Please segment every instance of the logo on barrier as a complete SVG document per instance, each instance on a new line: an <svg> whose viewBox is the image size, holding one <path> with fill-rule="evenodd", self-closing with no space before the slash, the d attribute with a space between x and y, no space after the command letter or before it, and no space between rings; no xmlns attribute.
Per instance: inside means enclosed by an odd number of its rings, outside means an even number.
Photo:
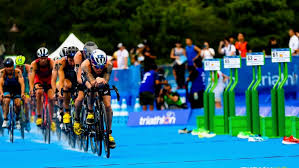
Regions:
<svg viewBox="0 0 299 168"><path fill-rule="evenodd" d="M188 122L189 117L190 113L190 110L162 110L162 111L142 112L135 112L129 113L128 126L142 126L161 125L170 125L183 124L187 124Z"/></svg>

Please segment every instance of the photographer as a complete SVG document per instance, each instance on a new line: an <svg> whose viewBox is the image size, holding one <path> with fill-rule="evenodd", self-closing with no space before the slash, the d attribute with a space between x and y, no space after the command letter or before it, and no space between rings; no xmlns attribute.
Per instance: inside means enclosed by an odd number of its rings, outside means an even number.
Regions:
<svg viewBox="0 0 299 168"><path fill-rule="evenodd" d="M158 101L160 92L164 84L168 84L168 82L164 76L165 74L165 72L163 68L158 68L157 70L157 74L155 84L156 82L155 88L155 92L156 108L159 110L161 110L161 108L163 104L160 104Z"/></svg>
<svg viewBox="0 0 299 168"><path fill-rule="evenodd" d="M158 100L159 104L164 104L166 110L167 109L183 109L187 108L187 105L183 103L182 102L178 93L177 92L173 92L171 91L172 89L170 85L169 84L165 84L163 89L161 91Z"/></svg>
<svg viewBox="0 0 299 168"><path fill-rule="evenodd" d="M187 82L191 82L192 83L190 92L189 93L189 99L191 106L192 109L197 108L202 108L203 106L203 96L205 88L204 79L205 75L204 71L202 67L202 62L201 58L199 58L193 62L195 67L191 67L187 70L189 70L189 77L187 78Z"/></svg>

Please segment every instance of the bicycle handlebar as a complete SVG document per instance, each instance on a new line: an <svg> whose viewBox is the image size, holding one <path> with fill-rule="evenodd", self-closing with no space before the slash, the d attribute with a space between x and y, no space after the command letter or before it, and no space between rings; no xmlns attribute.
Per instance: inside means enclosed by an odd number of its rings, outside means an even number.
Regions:
<svg viewBox="0 0 299 168"><path fill-rule="evenodd" d="M109 86L106 85L100 85L102 86L92 89L91 91L103 92L108 89L107 87ZM112 88L109 88L110 92L112 90L114 90L117 96L117 99L119 102L120 98L120 97L118 89L113 85L112 84Z"/></svg>

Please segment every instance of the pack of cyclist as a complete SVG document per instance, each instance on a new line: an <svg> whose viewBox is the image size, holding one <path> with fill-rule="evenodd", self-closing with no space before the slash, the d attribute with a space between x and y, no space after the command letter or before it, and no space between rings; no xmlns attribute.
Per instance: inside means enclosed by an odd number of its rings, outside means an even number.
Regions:
<svg viewBox="0 0 299 168"><path fill-rule="evenodd" d="M14 110L16 114L16 128L20 130L21 124L18 117L21 109L21 105L23 105L26 118L26 125L25 129L29 132L30 128L29 108L31 111L31 115L36 119L35 122L38 127L42 125L43 121L41 112L42 112L43 99L44 91L48 97L48 109L53 118L57 118L61 125L66 124L70 124L72 120L72 116L74 116L73 129L74 133L78 135L82 134L82 126L80 122L80 114L84 97L87 97L88 107L86 120L86 124L93 124L95 119L93 103L97 97L96 93L90 90L102 86L106 86L104 91L103 100L108 120L109 136L109 148L115 148L115 141L111 134L111 126L113 113L111 107L111 98L109 86L109 81L112 70L112 63L108 60L105 52L99 49L94 42L87 42L84 46L83 50L79 50L76 46L65 47L61 49L60 54L53 59L48 58L49 54L48 49L43 47L37 50L37 59L32 62L31 65L25 64L25 56L17 56L15 62L10 58L4 59L4 67L0 72L0 102L2 103L3 115L4 120L2 125L3 129L9 127L8 118L8 106L13 95L15 105ZM75 109L74 115L72 115L69 105L71 100L71 94L75 92L77 93L74 101ZM52 119L51 126L51 130L55 131L57 127L56 123ZM59 108L58 112L54 114L54 107L56 104Z"/></svg>

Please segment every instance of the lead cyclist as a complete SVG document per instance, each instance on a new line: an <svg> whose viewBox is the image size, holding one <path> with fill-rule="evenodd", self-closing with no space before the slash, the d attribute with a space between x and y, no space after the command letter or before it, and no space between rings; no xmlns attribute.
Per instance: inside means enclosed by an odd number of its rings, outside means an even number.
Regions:
<svg viewBox="0 0 299 168"><path fill-rule="evenodd" d="M101 85L110 85L108 84L112 70L112 64L111 62L107 60L107 56L106 53L101 50L97 49L95 49L91 54L90 58L82 62L81 67L82 71L81 76L83 84L87 87L88 90L92 90L90 89L98 87ZM114 148L116 147L115 141L113 137L112 136L112 129L111 131L112 124L112 120L113 114L111 106L111 96L110 91L108 86L105 91L104 89L103 101L106 111L108 120L109 140L109 147L113 149ZM86 123L89 124L93 124L94 122L94 115L93 106L96 94L93 92L89 92L87 97L88 105L88 114L86 119ZM74 130L76 133L76 122L78 126L79 120L80 122L79 117L80 116L77 112L76 114L74 126Z"/></svg>

